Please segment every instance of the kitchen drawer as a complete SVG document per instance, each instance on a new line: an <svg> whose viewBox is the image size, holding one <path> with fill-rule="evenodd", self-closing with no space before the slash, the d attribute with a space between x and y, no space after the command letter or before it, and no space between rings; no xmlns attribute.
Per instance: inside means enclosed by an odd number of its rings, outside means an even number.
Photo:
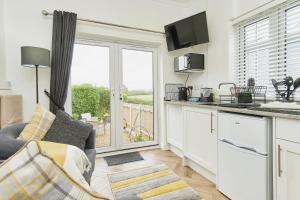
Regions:
<svg viewBox="0 0 300 200"><path fill-rule="evenodd" d="M276 118L276 123L275 127L276 131L276 138L287 140L294 142L300 143L300 120L289 119L281 118Z"/></svg>
<svg viewBox="0 0 300 200"><path fill-rule="evenodd" d="M237 144L238 146L249 147L253 148L257 151L264 154L268 153L269 149L269 144L268 140L270 131L270 119L268 118L255 116L236 114L222 112L218 114L218 126L219 134L218 136L219 140L225 139L230 142Z"/></svg>

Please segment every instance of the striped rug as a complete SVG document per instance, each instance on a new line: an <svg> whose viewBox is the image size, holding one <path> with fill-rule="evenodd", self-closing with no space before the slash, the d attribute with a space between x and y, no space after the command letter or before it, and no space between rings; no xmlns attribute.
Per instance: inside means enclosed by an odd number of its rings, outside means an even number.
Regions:
<svg viewBox="0 0 300 200"><path fill-rule="evenodd" d="M123 172L116 173L108 175L113 193L116 200L140 200L144 199L151 200L200 200L201 198L192 188L188 186L186 182L184 181L165 165L162 164L134 170Z"/></svg>

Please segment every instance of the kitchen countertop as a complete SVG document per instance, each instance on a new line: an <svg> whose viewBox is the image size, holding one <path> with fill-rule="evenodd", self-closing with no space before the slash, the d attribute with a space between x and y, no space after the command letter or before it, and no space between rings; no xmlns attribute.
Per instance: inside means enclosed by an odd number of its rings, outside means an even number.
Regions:
<svg viewBox="0 0 300 200"><path fill-rule="evenodd" d="M219 105L216 103L209 104L197 103L181 101L165 101L165 104L169 104L182 106L186 106L204 108L211 109L215 109L219 111L223 111L237 113L253 115L271 117L276 117L300 120L300 111L292 111L271 109L267 109L258 107L248 108L242 108L228 107Z"/></svg>

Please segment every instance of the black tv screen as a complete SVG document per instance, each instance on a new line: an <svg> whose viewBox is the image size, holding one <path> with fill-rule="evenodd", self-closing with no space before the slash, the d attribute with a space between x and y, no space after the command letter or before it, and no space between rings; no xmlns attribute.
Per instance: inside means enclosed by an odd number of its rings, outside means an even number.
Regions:
<svg viewBox="0 0 300 200"><path fill-rule="evenodd" d="M165 30L168 49L169 51L173 51L174 50L188 47L209 42L209 39L207 23L206 12L202 12L200 13L184 19L165 26Z"/></svg>

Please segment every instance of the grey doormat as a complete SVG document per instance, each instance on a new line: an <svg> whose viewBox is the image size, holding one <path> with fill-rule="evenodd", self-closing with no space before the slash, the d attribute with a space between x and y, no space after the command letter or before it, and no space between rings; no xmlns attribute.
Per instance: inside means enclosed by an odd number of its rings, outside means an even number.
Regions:
<svg viewBox="0 0 300 200"><path fill-rule="evenodd" d="M132 152L134 153L129 153L117 155L104 157L105 161L107 162L108 166L120 165L121 164L133 162L137 161L144 160L144 159L140 154L139 152Z"/></svg>

